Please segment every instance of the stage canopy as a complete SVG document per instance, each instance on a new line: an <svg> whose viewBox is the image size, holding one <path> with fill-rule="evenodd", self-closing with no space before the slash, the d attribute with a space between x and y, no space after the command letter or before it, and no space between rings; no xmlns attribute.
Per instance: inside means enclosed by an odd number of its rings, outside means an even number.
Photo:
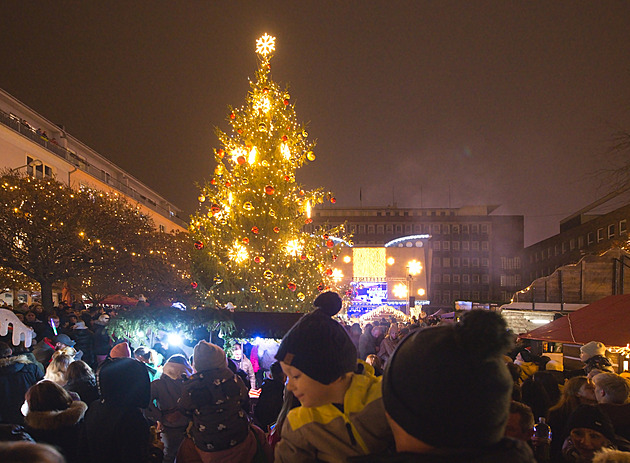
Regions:
<svg viewBox="0 0 630 463"><path fill-rule="evenodd" d="M593 340L602 342L607 346L625 347L630 341L630 294L609 296L570 313L565 316L524 334L518 335L522 338L536 340L577 344L585 344Z"/></svg>

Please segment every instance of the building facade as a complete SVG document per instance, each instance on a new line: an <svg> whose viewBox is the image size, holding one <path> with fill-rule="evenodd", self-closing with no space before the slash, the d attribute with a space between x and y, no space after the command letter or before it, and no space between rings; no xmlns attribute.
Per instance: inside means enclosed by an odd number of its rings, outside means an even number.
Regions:
<svg viewBox="0 0 630 463"><path fill-rule="evenodd" d="M40 177L52 177L75 188L83 186L123 195L131 205L137 205L144 214L151 217L159 230L166 232L187 230L187 223L177 215L182 211L144 184L69 134L61 127L51 122L0 88L0 168L19 170L24 169L30 175Z"/></svg>
<svg viewBox="0 0 630 463"><path fill-rule="evenodd" d="M411 247L421 243L428 248L424 253L424 267L427 289L427 303L434 311L438 308L453 309L455 301L491 302L500 303L510 301L514 292L522 288L522 254L524 243L524 217L514 215L491 215L496 206L468 206L459 208L401 208L395 207L335 208L323 207L315 208L312 214L313 223L306 226L306 231L316 232L327 226L334 226L345 223L356 248L385 246Z"/></svg>

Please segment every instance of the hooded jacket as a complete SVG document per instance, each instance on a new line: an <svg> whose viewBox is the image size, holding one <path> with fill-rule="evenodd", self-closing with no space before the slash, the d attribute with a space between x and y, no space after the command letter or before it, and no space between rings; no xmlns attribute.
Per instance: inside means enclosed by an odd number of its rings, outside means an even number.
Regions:
<svg viewBox="0 0 630 463"><path fill-rule="evenodd" d="M290 411L283 425L280 441L275 448L275 462L344 462L349 457L382 452L394 446L393 434L387 423L382 399L381 378L374 377L373 367L360 361L360 373L353 374L351 383L344 397L343 412L333 404L328 404L317 407L298 407Z"/></svg>
<svg viewBox="0 0 630 463"><path fill-rule="evenodd" d="M66 458L68 463L77 463L81 461L78 454L78 447L76 442L80 434L84 415L87 409L87 405L81 401L75 401L65 410L39 411L29 411L25 417L26 427L29 434L34 438L36 442L46 443L60 448Z"/></svg>
<svg viewBox="0 0 630 463"><path fill-rule="evenodd" d="M190 423L190 418L186 416L179 410L178 401L182 394L184 379L193 374L191 367L187 365L174 362L167 362L163 368L162 375L156 380L151 383L151 394L150 403L145 413L146 417L153 422L160 421L165 428L180 428L185 427Z"/></svg>
<svg viewBox="0 0 630 463"><path fill-rule="evenodd" d="M23 403L26 391L33 385L43 378L44 373L35 362L31 361L26 355L19 355L0 359L0 423L13 424L24 424L24 417L20 410Z"/></svg>
<svg viewBox="0 0 630 463"><path fill-rule="evenodd" d="M91 404L85 416L84 436L80 440L83 446L82 453L83 460L92 463L145 463L149 460L150 427L141 410L148 406L150 395L149 377L146 368L136 360L128 358L120 358L107 361L98 369L97 378L101 399Z"/></svg>

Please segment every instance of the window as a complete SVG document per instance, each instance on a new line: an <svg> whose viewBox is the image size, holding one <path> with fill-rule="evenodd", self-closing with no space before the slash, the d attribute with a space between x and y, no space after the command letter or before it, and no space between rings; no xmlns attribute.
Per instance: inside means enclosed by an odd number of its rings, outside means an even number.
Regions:
<svg viewBox="0 0 630 463"><path fill-rule="evenodd" d="M365 225L359 225L358 228L358 233L363 234L365 234Z"/></svg>
<svg viewBox="0 0 630 463"><path fill-rule="evenodd" d="M373 225L368 225L367 228L367 234L374 234L375 232L375 226Z"/></svg>
<svg viewBox="0 0 630 463"><path fill-rule="evenodd" d="M479 228L477 224L473 224L472 226L471 224L471 233L474 234L478 234L479 230Z"/></svg>
<svg viewBox="0 0 630 463"><path fill-rule="evenodd" d="M597 242L603 241L604 237L604 230L603 228L599 228L597 231Z"/></svg>
<svg viewBox="0 0 630 463"><path fill-rule="evenodd" d="M572 252L575 249L576 245L576 241L573 237L569 242L569 247Z"/></svg>
<svg viewBox="0 0 630 463"><path fill-rule="evenodd" d="M433 298L437 301L439 301L441 298L441 292L439 291L433 291Z"/></svg>
<svg viewBox="0 0 630 463"><path fill-rule="evenodd" d="M466 224L462 225L461 226L461 232L464 234L468 234L469 232L469 226Z"/></svg>
<svg viewBox="0 0 630 463"><path fill-rule="evenodd" d="M452 243L452 247L453 251L459 251L460 249L460 242L458 241L453 241Z"/></svg>
<svg viewBox="0 0 630 463"><path fill-rule="evenodd" d="M627 223L626 219L619 221L619 233L622 234L627 233Z"/></svg>
<svg viewBox="0 0 630 463"><path fill-rule="evenodd" d="M442 249L445 251L449 251L450 249L450 242L448 241L443 241L442 244Z"/></svg>
<svg viewBox="0 0 630 463"><path fill-rule="evenodd" d="M489 259L487 258L482 258L481 261L481 266L484 267L489 267Z"/></svg>
<svg viewBox="0 0 630 463"><path fill-rule="evenodd" d="M480 278L478 274L473 274L472 277L472 283L475 284L479 284L480 280Z"/></svg>
<svg viewBox="0 0 630 463"><path fill-rule="evenodd" d="M451 278L450 274L444 274L442 277L443 284L444 283L450 284L451 280Z"/></svg>
<svg viewBox="0 0 630 463"><path fill-rule="evenodd" d="M455 284L459 284L460 282L460 275L458 274L453 274L452 277L452 283Z"/></svg>
<svg viewBox="0 0 630 463"><path fill-rule="evenodd" d="M439 274L435 273L433 276L433 282L436 283L441 283L441 274Z"/></svg>
<svg viewBox="0 0 630 463"><path fill-rule="evenodd" d="M470 298L470 291L463 291L463 299L465 300L469 300Z"/></svg>
<svg viewBox="0 0 630 463"><path fill-rule="evenodd" d="M436 267L440 267L441 263L441 259L438 257L434 257L433 260L433 265Z"/></svg>
<svg viewBox="0 0 630 463"><path fill-rule="evenodd" d="M488 251L489 249L489 242L487 241L482 241L481 244L481 250L484 251Z"/></svg>
<svg viewBox="0 0 630 463"><path fill-rule="evenodd" d="M472 250L475 251L479 251L479 242L477 241L472 241Z"/></svg>
<svg viewBox="0 0 630 463"><path fill-rule="evenodd" d="M460 298L460 291L454 291L452 292L453 296L454 301L455 300L459 300Z"/></svg>
<svg viewBox="0 0 630 463"><path fill-rule="evenodd" d="M567 244L566 242L562 242L561 246L562 250L562 254L566 253L567 251Z"/></svg>
<svg viewBox="0 0 630 463"><path fill-rule="evenodd" d="M450 291L443 291L443 295L442 299L444 303L449 303L451 301L450 298Z"/></svg>
<svg viewBox="0 0 630 463"><path fill-rule="evenodd" d="M462 243L462 247L463 251L469 251L470 249L470 242L468 241L463 241Z"/></svg>
<svg viewBox="0 0 630 463"><path fill-rule="evenodd" d="M589 232L587 235L587 241L588 245L592 244L594 241L594 234L593 232Z"/></svg>
<svg viewBox="0 0 630 463"><path fill-rule="evenodd" d="M408 224L406 224L405 227L405 233L409 234L412 233L412 225Z"/></svg>
<svg viewBox="0 0 630 463"><path fill-rule="evenodd" d="M615 228L614 224L610 224L608 227L608 237L609 239L614 237L615 233Z"/></svg>
<svg viewBox="0 0 630 463"><path fill-rule="evenodd" d="M414 232L417 233L422 233L422 224L414 224Z"/></svg>
<svg viewBox="0 0 630 463"><path fill-rule="evenodd" d="M581 249L584 247L584 236L579 236L578 239L578 248Z"/></svg>
<svg viewBox="0 0 630 463"><path fill-rule="evenodd" d="M440 224L433 224L432 227L432 233L437 234L441 233L440 232Z"/></svg>
<svg viewBox="0 0 630 463"><path fill-rule="evenodd" d="M167 232L166 231L166 227L163 225L159 225L159 231L163 233Z"/></svg>
<svg viewBox="0 0 630 463"><path fill-rule="evenodd" d="M450 234L450 225L446 224L444 224L442 228L442 233L445 234Z"/></svg>
<svg viewBox="0 0 630 463"><path fill-rule="evenodd" d="M472 299L478 301L479 299L479 291L473 291L472 294Z"/></svg>
<svg viewBox="0 0 630 463"><path fill-rule="evenodd" d="M443 267L448 268L450 267L451 263L451 262L450 258L446 257L444 258L443 259Z"/></svg>
<svg viewBox="0 0 630 463"><path fill-rule="evenodd" d="M471 259L472 267L479 267L479 258L473 258Z"/></svg>
<svg viewBox="0 0 630 463"><path fill-rule="evenodd" d="M462 266L465 267L469 267L469 258L462 258Z"/></svg>
<svg viewBox="0 0 630 463"><path fill-rule="evenodd" d="M396 233L402 233L403 227L402 229L402 225L398 224L396 226Z"/></svg>
<svg viewBox="0 0 630 463"><path fill-rule="evenodd" d="M393 233L393 226L392 224L388 224L387 226L386 224L386 233Z"/></svg>
<svg viewBox="0 0 630 463"><path fill-rule="evenodd" d="M455 234L459 234L460 232L460 226L458 225L452 225L452 233Z"/></svg>
<svg viewBox="0 0 630 463"><path fill-rule="evenodd" d="M469 284L470 282L470 275L468 274L463 274L462 277L462 283L465 284Z"/></svg>
<svg viewBox="0 0 630 463"><path fill-rule="evenodd" d="M385 229L384 226L385 225L377 225L377 234L384 234Z"/></svg>
<svg viewBox="0 0 630 463"><path fill-rule="evenodd" d="M521 261L520 257L515 257L511 258L507 257L501 257L501 268L503 269L507 269L511 270L516 269L520 269L521 267ZM538 261L537 258L536 261Z"/></svg>
<svg viewBox="0 0 630 463"><path fill-rule="evenodd" d="M484 274L481 276L481 280L482 284L489 284L489 276L488 274Z"/></svg>
<svg viewBox="0 0 630 463"><path fill-rule="evenodd" d="M440 251L441 248L440 243L439 241L435 241L434 243L433 241L433 249L436 251Z"/></svg>
<svg viewBox="0 0 630 463"><path fill-rule="evenodd" d="M452 261L453 265L453 267L460 267L460 258L455 257Z"/></svg>
<svg viewBox="0 0 630 463"><path fill-rule="evenodd" d="M554 246L554 255L557 256L560 254L559 248L557 244L555 245Z"/></svg>
<svg viewBox="0 0 630 463"><path fill-rule="evenodd" d="M484 234L488 234L489 230L489 228L488 224L482 224L481 227L481 233Z"/></svg>
<svg viewBox="0 0 630 463"><path fill-rule="evenodd" d="M550 246L547 250L547 258L551 258L552 251Z"/></svg>

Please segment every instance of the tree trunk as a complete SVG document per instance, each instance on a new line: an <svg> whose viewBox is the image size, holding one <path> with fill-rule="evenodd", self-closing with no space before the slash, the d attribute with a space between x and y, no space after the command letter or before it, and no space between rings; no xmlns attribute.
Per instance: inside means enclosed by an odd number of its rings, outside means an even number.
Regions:
<svg viewBox="0 0 630 463"><path fill-rule="evenodd" d="M53 286L52 282L48 281L40 281L41 293L41 299L43 307L47 311L52 311L54 306L53 301L52 294Z"/></svg>

